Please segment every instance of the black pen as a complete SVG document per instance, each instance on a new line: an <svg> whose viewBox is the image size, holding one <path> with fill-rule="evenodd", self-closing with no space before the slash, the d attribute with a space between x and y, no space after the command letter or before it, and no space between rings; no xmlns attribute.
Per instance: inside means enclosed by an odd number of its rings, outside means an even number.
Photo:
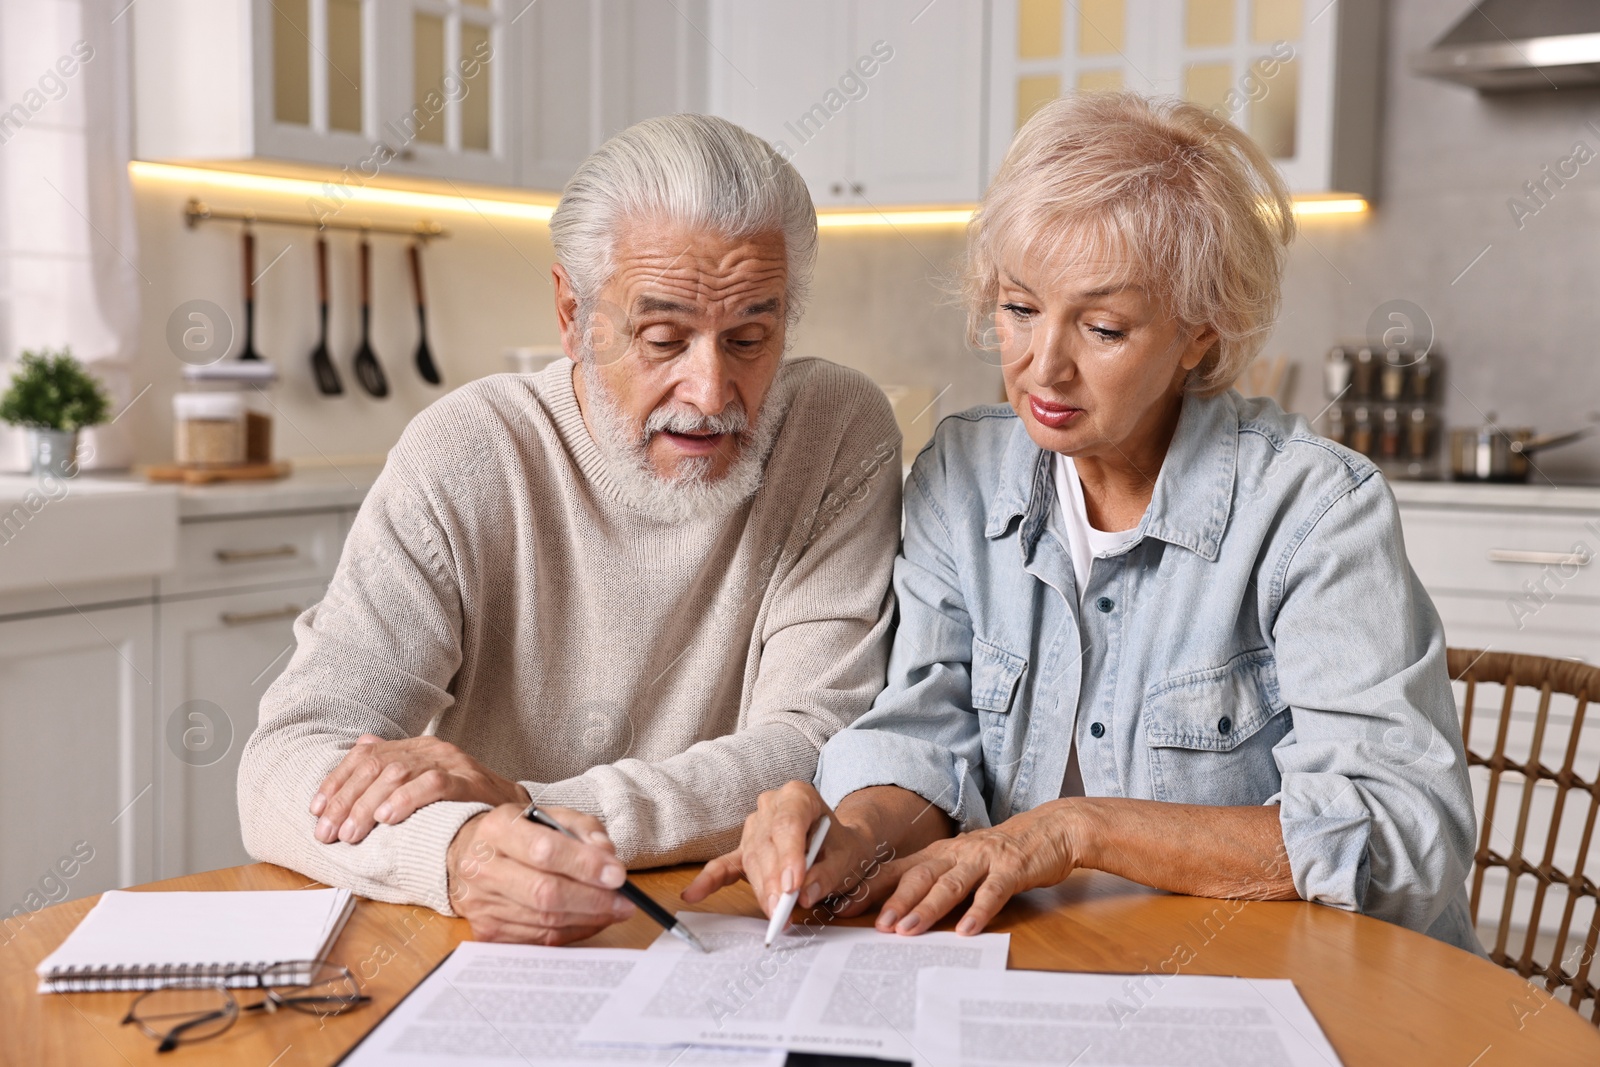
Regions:
<svg viewBox="0 0 1600 1067"><path fill-rule="evenodd" d="M637 906L648 916L670 933L702 952L709 954L708 950L689 928L630 881L626 880L617 891ZM575 834L530 801L522 816L531 821L556 831L573 840L581 840Z"/></svg>

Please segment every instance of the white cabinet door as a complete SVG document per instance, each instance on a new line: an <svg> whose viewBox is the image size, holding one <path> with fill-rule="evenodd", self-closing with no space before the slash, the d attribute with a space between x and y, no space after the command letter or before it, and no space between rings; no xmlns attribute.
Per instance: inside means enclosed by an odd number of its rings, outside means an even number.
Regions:
<svg viewBox="0 0 1600 1067"><path fill-rule="evenodd" d="M156 735L154 719L153 607L147 605L82 611L0 623L0 918L45 904L149 880L154 876L154 814L152 750ZM9 938L19 919L0 927L0 943Z"/></svg>
<svg viewBox="0 0 1600 1067"><path fill-rule="evenodd" d="M167 600L158 605L161 671L157 797L161 877L169 877L251 862L241 842L235 785L242 748L256 724L261 696L286 665L293 651L292 621L303 609L320 600L326 585L319 583L263 591L224 594L188 600Z"/></svg>
<svg viewBox="0 0 1600 1067"><path fill-rule="evenodd" d="M516 93L519 54L506 6L460 0L143 0L132 6L134 66L135 154L139 159L218 160L263 159L341 168L340 182L360 186L384 174L402 174L510 185L515 177Z"/></svg>
<svg viewBox="0 0 1600 1067"><path fill-rule="evenodd" d="M999 164L1016 129L1046 101L1081 90L1127 89L1182 97L1216 112L1250 133L1275 162L1294 194L1374 194L1383 7L1377 0L1306 4L1296 0L1060 0L991 0L988 157L990 172Z"/></svg>
<svg viewBox="0 0 1600 1067"><path fill-rule="evenodd" d="M849 178L851 191L860 202L873 205L967 203L981 198L983 183L982 115L984 4L972 2L929 4L928 0L878 0L857 5L849 61L874 72L870 78L861 78L865 95L853 106L854 144Z"/></svg>
<svg viewBox="0 0 1600 1067"><path fill-rule="evenodd" d="M707 111L708 50L706 0L540 0L515 16L520 63L519 185L558 192L583 160L609 137L640 120L660 115Z"/></svg>
<svg viewBox="0 0 1600 1067"><path fill-rule="evenodd" d="M799 170L818 206L857 204L861 201L849 190L855 144L852 109L860 106L863 98L850 99L840 85L857 57L851 54L853 5L849 0L817 0L802 5L775 0L713 0L711 7L711 110L772 143Z"/></svg>

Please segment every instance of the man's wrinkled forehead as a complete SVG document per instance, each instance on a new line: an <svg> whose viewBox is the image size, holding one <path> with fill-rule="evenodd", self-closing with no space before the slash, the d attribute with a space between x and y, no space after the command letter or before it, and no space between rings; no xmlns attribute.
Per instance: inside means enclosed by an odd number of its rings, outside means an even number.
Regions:
<svg viewBox="0 0 1600 1067"><path fill-rule="evenodd" d="M608 289L632 316L657 315L691 316L708 313L743 317L782 316L788 273L783 237L778 231L734 239L651 226L642 232L622 235L613 250L613 270Z"/></svg>

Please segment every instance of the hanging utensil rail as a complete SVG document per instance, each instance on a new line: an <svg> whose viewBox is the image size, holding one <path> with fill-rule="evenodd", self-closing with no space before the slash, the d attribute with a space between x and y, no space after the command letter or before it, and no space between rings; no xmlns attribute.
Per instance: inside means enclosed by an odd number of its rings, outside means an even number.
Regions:
<svg viewBox="0 0 1600 1067"><path fill-rule="evenodd" d="M235 211L215 209L197 198L190 198L186 203L184 214L187 226L192 228L202 221L228 220L255 224L305 227L322 230L335 229L372 233L398 234L425 240L446 237L449 233L439 224L429 219L421 219L411 227L374 223L366 219L350 221L339 219L319 220L292 215L257 212L253 210Z"/></svg>

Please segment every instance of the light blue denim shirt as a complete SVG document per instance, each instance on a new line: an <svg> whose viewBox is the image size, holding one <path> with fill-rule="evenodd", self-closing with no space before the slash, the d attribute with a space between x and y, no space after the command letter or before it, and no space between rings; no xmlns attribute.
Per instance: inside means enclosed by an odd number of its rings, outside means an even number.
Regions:
<svg viewBox="0 0 1600 1067"><path fill-rule="evenodd" d="M1074 728L1086 794L1214 805L1277 804L1294 885L1304 899L1388 920L1482 954L1469 919L1464 881L1473 857L1475 817L1439 618L1407 561L1396 504L1384 479L1367 460L1316 435L1304 419L1232 392L1210 399L1188 397L1136 538L1120 553L1095 560L1081 604L1057 507L1051 453L1038 447L1009 406L981 407L944 419L906 484L904 545L894 573L900 615L885 688L869 713L824 745L816 783L830 804L868 785L898 784L939 805L966 831L994 824L1060 796Z"/></svg>

